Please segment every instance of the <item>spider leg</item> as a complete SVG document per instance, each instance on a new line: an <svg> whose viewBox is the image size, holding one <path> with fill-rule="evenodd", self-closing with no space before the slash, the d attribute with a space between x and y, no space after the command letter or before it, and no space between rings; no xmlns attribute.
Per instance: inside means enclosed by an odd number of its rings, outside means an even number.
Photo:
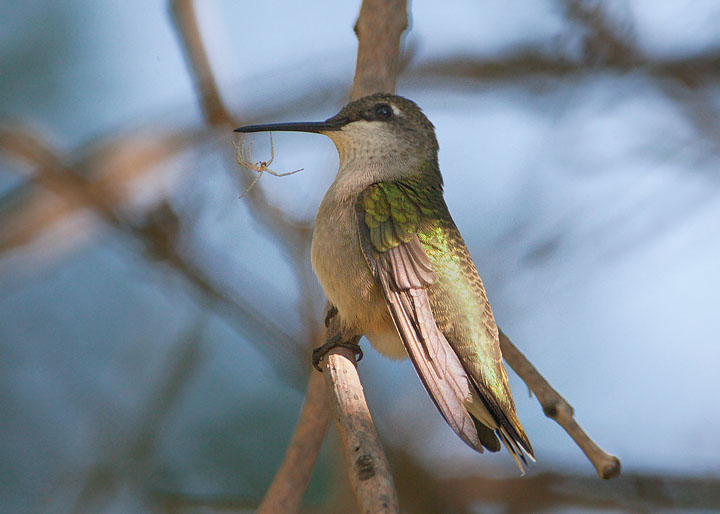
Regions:
<svg viewBox="0 0 720 514"><path fill-rule="evenodd" d="M247 158L246 162L248 163L252 163L251 157L251 153L254 142L254 138L253 140L252 138L247 148Z"/></svg>
<svg viewBox="0 0 720 514"><path fill-rule="evenodd" d="M272 131L268 134L270 135L271 151L271 157L265 164L266 169L273 161L274 159L274 145Z"/></svg>
<svg viewBox="0 0 720 514"><path fill-rule="evenodd" d="M238 139L232 142L234 143L232 143L235 149L235 159L237 164L241 166L244 166L243 154L243 150L239 145Z"/></svg>
<svg viewBox="0 0 720 514"><path fill-rule="evenodd" d="M240 196L239 199L242 199L256 184L259 180L263 173L263 172L264 171L260 170L257 175L246 189Z"/></svg>
<svg viewBox="0 0 720 514"><path fill-rule="evenodd" d="M297 173L304 170L304 168L302 168L289 172L281 173L275 172L269 169L266 169L267 172L276 177L283 177Z"/></svg>

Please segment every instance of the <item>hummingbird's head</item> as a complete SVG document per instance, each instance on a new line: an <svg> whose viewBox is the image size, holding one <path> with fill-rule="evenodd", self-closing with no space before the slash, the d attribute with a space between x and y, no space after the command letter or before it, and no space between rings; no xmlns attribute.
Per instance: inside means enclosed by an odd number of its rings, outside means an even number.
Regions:
<svg viewBox="0 0 720 514"><path fill-rule="evenodd" d="M360 158L372 161L401 161L408 164L416 160L425 161L436 161L437 157L438 145L433 126L417 105L410 100L393 94L377 93L354 101L345 106L339 113L325 122L338 125L339 130L323 132L335 142L341 161Z"/></svg>
<svg viewBox="0 0 720 514"><path fill-rule="evenodd" d="M362 162L362 164L385 169L394 169L401 173L401 168L411 170L424 163L437 163L438 144L432 124L415 103L401 96L383 93L378 93L350 102L336 115L321 122L308 122L245 126L235 130L239 132L282 131L295 131L321 133L331 138L338 149L341 171L347 162Z"/></svg>

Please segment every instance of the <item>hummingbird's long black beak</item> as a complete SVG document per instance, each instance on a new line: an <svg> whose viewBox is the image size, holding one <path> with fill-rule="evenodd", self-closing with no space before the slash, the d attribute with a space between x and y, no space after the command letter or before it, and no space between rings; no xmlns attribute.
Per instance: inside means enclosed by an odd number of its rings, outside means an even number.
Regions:
<svg viewBox="0 0 720 514"><path fill-rule="evenodd" d="M336 131L341 129L346 124L346 120L332 118L321 122L301 122L281 123L257 125L249 125L235 129L234 132L248 133L253 132L276 131L286 131L303 132L320 133L328 131Z"/></svg>

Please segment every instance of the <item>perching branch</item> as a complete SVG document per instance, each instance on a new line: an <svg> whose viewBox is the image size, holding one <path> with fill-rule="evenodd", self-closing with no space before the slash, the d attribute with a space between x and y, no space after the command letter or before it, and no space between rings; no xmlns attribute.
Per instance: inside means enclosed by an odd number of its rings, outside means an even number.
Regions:
<svg viewBox="0 0 720 514"><path fill-rule="evenodd" d="M362 512L399 512L398 501L388 463L366 403L352 352L343 348L335 348L326 355L324 362L325 376L335 417L342 440L351 483ZM407 25L407 8L405 0L364 0L355 28L358 39L358 55L354 83L351 98L355 99L377 92L394 92L399 62L401 36ZM319 451L318 445L314 455L306 453L304 462L296 457L297 447L310 448L312 431L307 426L316 422L303 414L309 405L329 407L320 388L311 386L317 381L317 377L311 377L304 409L284 461L261 505L261 512L268 513L295 512L299 510L303 490L299 492L289 485L294 481L293 473L309 477Z"/></svg>
<svg viewBox="0 0 720 514"><path fill-rule="evenodd" d="M336 348L328 353L325 359L324 373L330 393L331 404L342 441L351 484L362 513L395 513L400 511L393 480L386 457L366 403L361 383L357 371L354 353L344 348ZM407 26L407 6L405 0L364 0L355 27L358 43L358 52L355 75L351 99L356 99L377 92L394 92L400 58L400 39ZM358 334L353 338L355 343L361 338Z"/></svg>
<svg viewBox="0 0 720 514"><path fill-rule="evenodd" d="M504 358L537 397L546 416L554 420L563 427L589 459L595 468L600 478L607 479L613 478L619 475L622 466L618 458L603 451L584 431L574 419L572 406L552 387L530 362L514 345L505 333L500 330L500 346Z"/></svg>
<svg viewBox="0 0 720 514"><path fill-rule="evenodd" d="M344 450L350 481L362 514L379 513L399 513L399 505L389 464L367 405L356 367L355 356L351 350L340 347L333 350L326 356L323 374L329 391L330 401ZM361 338L357 335L354 342Z"/></svg>

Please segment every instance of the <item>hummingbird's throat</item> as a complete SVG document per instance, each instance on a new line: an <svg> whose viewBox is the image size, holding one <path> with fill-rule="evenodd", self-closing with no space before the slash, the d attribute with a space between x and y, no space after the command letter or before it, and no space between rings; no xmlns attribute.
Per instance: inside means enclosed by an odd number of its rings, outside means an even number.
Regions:
<svg viewBox="0 0 720 514"><path fill-rule="evenodd" d="M337 149L339 157L339 165L338 176L348 173L362 176L363 185L368 185L380 181L392 181L413 174L413 170L418 168L421 158L417 153L413 152L410 144L391 130L386 123L360 120L348 124L338 131L325 133L334 143Z"/></svg>

